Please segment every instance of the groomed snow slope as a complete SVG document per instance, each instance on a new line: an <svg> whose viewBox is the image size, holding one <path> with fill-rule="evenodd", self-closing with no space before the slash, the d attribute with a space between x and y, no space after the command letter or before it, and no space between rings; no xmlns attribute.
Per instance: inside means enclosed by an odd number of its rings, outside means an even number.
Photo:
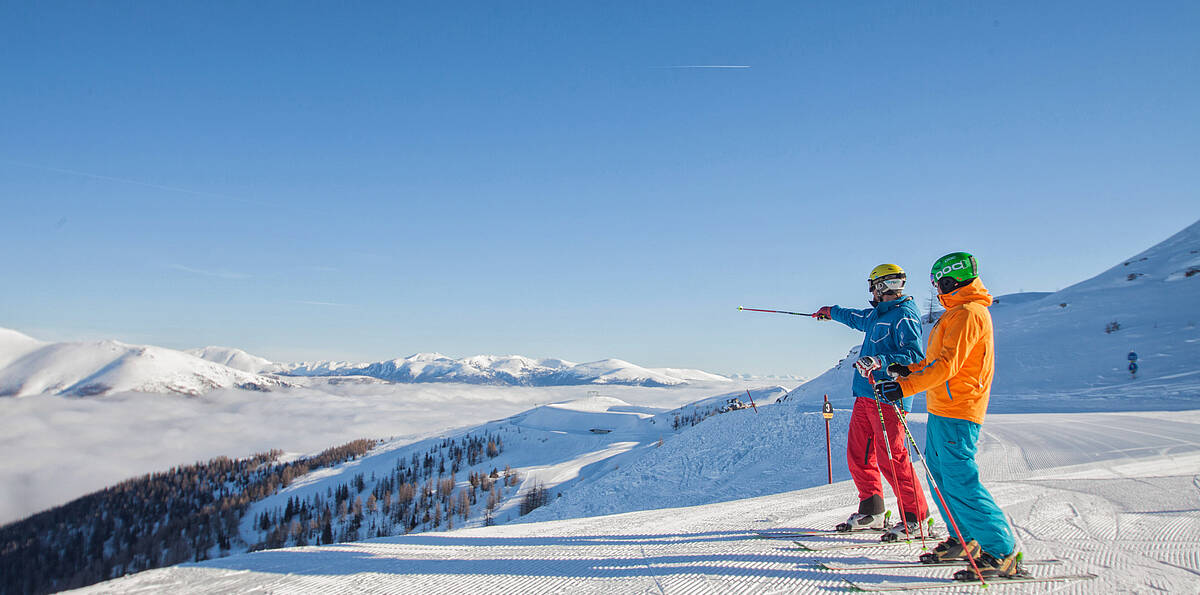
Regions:
<svg viewBox="0 0 1200 595"><path fill-rule="evenodd" d="M754 538L756 531L828 527L844 518L855 502L854 486L842 481L834 485L686 508L669 508L675 501L665 498L660 509L616 515L385 538L347 544L268 551L141 573L80 590L89 593L164 592L205 593L250 592L295 593L564 593L820 593L846 590L842 579L914 581L949 575L954 568L840 572L815 568L815 563L831 560L853 563L914 559L920 547L907 545L822 552L798 552L789 542ZM1090 593L1147 592L1196 593L1200 570L1200 411L1183 412L992 415L986 424L979 457L987 485L1011 519L1023 551L1031 558L1061 558L1063 566L1034 568L1035 574L1092 572L1097 580L1067 585L1008 585L1004 593ZM866 535L837 539L811 538L807 542L870 540ZM977 586L943 589L947 593L979 593Z"/></svg>

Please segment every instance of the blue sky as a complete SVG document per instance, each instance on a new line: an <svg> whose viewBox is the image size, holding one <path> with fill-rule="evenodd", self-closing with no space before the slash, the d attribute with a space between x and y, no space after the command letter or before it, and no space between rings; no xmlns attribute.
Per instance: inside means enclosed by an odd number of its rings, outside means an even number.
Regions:
<svg viewBox="0 0 1200 595"><path fill-rule="evenodd" d="M1200 217L1200 41L1197 3L916 4L706 3L172 3L7 3L0 10L0 241L6 256L6 291L0 293L0 324L49 340L111 338L176 347L230 344L273 359L381 359L430 350L457 356L491 353L588 360L615 356L645 365L700 367L711 371L815 375L861 339L851 330L792 317L737 313L737 305L805 310L831 303L866 306L865 275L875 264L892 261L912 271L912 292L925 299L928 266L946 251L973 251L995 293L1052 290L1080 281L1159 241Z"/></svg>

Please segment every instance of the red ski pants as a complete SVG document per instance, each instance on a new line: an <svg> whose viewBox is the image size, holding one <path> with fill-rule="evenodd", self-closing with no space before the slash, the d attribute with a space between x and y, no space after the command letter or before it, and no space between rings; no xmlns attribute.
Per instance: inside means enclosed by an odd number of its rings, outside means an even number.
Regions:
<svg viewBox="0 0 1200 595"><path fill-rule="evenodd" d="M850 473L859 492L859 500L863 501L875 495L884 496L880 477L881 471L899 499L901 509L908 516L916 515L918 519L926 519L929 513L924 493L914 474L909 454L905 444L907 437L898 420L896 408L890 404L882 404L887 437L886 442L881 431L879 410L874 399L859 396L855 401L848 434L847 457ZM885 442L890 444L892 462L888 460L888 448Z"/></svg>

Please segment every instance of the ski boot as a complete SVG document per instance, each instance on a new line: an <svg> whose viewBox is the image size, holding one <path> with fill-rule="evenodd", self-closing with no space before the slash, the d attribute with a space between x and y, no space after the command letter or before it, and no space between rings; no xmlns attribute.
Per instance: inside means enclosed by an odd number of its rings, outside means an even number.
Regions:
<svg viewBox="0 0 1200 595"><path fill-rule="evenodd" d="M846 522L841 523L836 526L837 532L851 532L865 530L877 530L882 529L886 526L887 518L890 517L890 511L883 514L864 514L856 512L850 516Z"/></svg>
<svg viewBox="0 0 1200 595"><path fill-rule="evenodd" d="M850 516L846 522L838 524L835 528L837 532L848 532L871 529L881 529L885 528L891 513L885 510L884 501L881 495L876 494L859 502L858 511Z"/></svg>
<svg viewBox="0 0 1200 595"><path fill-rule="evenodd" d="M922 522L915 520L910 520L897 523L882 534L880 541L885 542L894 542L911 539L916 539L922 536L932 538L937 537L933 531L933 519L928 519L928 526L922 535Z"/></svg>
<svg viewBox="0 0 1200 595"><path fill-rule="evenodd" d="M952 536L940 543L930 552L924 553L920 555L920 563L931 564L960 559L967 560L968 556L972 558L978 558L980 554L980 547L975 540L970 540L965 547L954 537Z"/></svg>
<svg viewBox="0 0 1200 595"><path fill-rule="evenodd" d="M984 551L974 561L984 580L996 579L1028 578L1032 575L1020 564L1023 556L1022 552L1014 552L1005 558L997 558ZM954 579L960 581L979 581L979 576L972 566L954 573Z"/></svg>

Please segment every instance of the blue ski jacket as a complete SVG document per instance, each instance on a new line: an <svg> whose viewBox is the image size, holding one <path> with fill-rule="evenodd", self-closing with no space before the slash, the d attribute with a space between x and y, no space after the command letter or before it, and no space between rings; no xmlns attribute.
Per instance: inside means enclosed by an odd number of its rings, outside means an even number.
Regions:
<svg viewBox="0 0 1200 595"><path fill-rule="evenodd" d="M831 306L830 315L832 319L866 334L858 357L877 356L883 361L883 369L873 372L876 382L891 379L885 372L887 366L893 363L909 365L923 360L922 329L919 312L914 299L909 295L898 300L881 303L874 307L860 310ZM855 370L852 391L855 397L875 398L869 382ZM911 411L913 394L902 398L903 410Z"/></svg>

